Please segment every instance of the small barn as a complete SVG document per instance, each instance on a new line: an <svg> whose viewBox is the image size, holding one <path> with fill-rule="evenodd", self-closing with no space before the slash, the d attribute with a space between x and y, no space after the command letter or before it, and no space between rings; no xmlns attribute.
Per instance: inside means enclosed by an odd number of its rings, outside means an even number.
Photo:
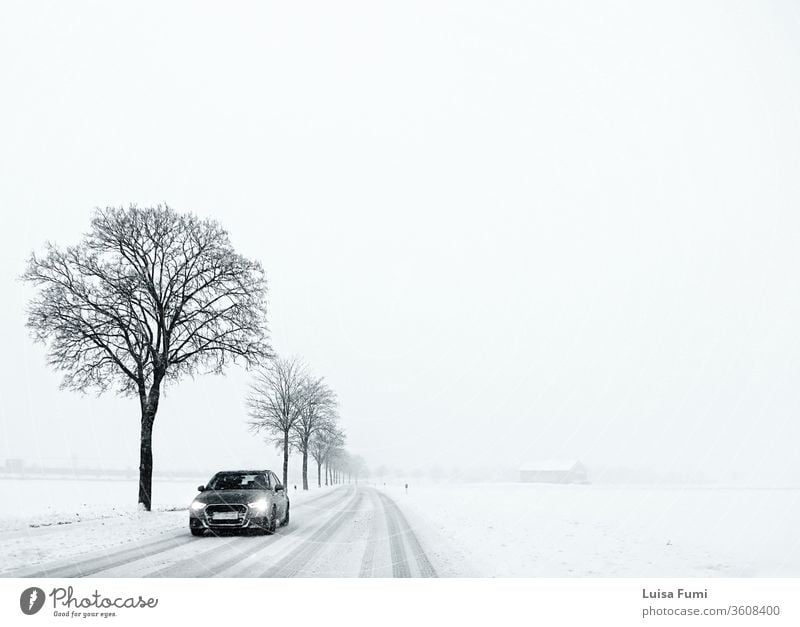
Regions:
<svg viewBox="0 0 800 627"><path fill-rule="evenodd" d="M560 483L564 484L573 483L588 483L587 468L577 460L547 460L549 461L531 462L523 464L519 470L521 482Z"/></svg>

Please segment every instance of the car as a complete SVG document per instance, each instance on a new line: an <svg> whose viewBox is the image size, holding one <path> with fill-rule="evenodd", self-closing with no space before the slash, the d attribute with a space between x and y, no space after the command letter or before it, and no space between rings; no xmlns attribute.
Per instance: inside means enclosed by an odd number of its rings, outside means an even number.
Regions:
<svg viewBox="0 0 800 627"><path fill-rule="evenodd" d="M217 472L207 484L198 487L199 493L192 502L189 509L189 527L193 536L202 536L208 531L215 533L227 531L244 531L248 530L269 534L274 533L278 525L283 526L289 524L290 502L284 487L275 474L269 470L235 470Z"/></svg>

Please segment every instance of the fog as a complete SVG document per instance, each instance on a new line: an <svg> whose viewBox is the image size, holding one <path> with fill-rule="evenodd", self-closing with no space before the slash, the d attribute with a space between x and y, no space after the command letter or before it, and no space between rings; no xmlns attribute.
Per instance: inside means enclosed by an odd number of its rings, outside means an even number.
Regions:
<svg viewBox="0 0 800 627"><path fill-rule="evenodd" d="M719 481L800 484L800 366L800 184L800 31L798 6L788 2L452 2L169 3L7 3L0 29L0 207L2 211L0 457L46 464L67 460L117 467L137 465L139 416L135 399L61 392L41 346L32 343L23 324L30 289L18 280L28 255L48 241L76 243L96 206L161 203L221 221L239 251L262 262L269 278L271 338L278 353L299 355L337 391L349 450L364 456L371 468L513 469L524 460L578 458L591 469L622 467ZM197 378L168 388L154 428L155 469L278 466L275 450L247 431L244 399L250 374L232 367L226 376Z"/></svg>

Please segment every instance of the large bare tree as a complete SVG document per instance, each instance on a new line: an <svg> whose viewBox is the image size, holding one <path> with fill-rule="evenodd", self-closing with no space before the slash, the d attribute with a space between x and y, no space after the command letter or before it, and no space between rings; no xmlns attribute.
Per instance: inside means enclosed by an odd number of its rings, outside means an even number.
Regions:
<svg viewBox="0 0 800 627"><path fill-rule="evenodd" d="M31 254L23 279L38 288L28 307L28 325L35 339L47 345L49 364L64 373L62 388L103 392L109 389L139 397L141 425L138 502L146 511L152 508L152 433L164 381L176 381L183 375L222 372L227 363L239 361L250 367L270 356L266 323L266 283L261 265L236 253L225 230L215 221L201 219L164 206L96 209L90 228L77 245L63 248L49 243L43 255Z"/></svg>
<svg viewBox="0 0 800 627"><path fill-rule="evenodd" d="M300 359L276 357L257 372L247 400L250 418L249 423L252 430L256 432L266 432L268 438L283 449L283 485L287 486L290 442L294 426L299 417L303 405L305 384L307 377L304 364Z"/></svg>
<svg viewBox="0 0 800 627"><path fill-rule="evenodd" d="M322 378L316 379L308 376L303 384L302 399L299 413L293 427L292 443L302 456L302 484L303 490L308 490L308 460L311 441L315 434L321 431L329 424L335 422L336 416L336 395L325 383Z"/></svg>

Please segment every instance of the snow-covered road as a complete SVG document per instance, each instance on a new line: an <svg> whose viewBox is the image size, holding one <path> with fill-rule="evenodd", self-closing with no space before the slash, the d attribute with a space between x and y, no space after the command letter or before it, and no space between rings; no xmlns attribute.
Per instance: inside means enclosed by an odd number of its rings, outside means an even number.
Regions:
<svg viewBox="0 0 800 627"><path fill-rule="evenodd" d="M49 561L46 554L58 555L53 543L80 544L80 538L88 533L93 535L123 533L123 529L95 521L27 532L24 541L42 547L40 562L0 572L3 576L28 577L305 577L435 577L437 572L405 517L390 496L370 487L349 485L296 499L292 506L292 522L270 537L250 535L194 538L189 534L186 512L158 512L148 515L157 517L160 524L149 537L139 535L130 541Z"/></svg>

